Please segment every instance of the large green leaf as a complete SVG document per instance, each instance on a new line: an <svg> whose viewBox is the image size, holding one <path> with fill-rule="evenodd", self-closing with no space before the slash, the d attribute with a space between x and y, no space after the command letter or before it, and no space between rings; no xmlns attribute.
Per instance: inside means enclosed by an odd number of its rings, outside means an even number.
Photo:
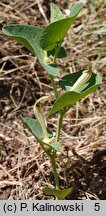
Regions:
<svg viewBox="0 0 106 216"><path fill-rule="evenodd" d="M51 3L50 6L51 12L51 16L50 21L51 23L62 19L64 18L64 16L61 11L58 7L58 6L53 3Z"/></svg>
<svg viewBox="0 0 106 216"><path fill-rule="evenodd" d="M59 20L54 22L50 24L42 31L41 35L40 44L42 48L42 49L47 50L52 50L58 42L62 42L71 25L72 25L79 12L83 6L83 4L81 3L76 3L72 8L71 7L70 16L64 19Z"/></svg>
<svg viewBox="0 0 106 216"><path fill-rule="evenodd" d="M94 91L98 88L102 81L102 78L94 73L93 73L91 77L81 88L76 91L69 91L69 90L81 75L82 73L82 71L80 71L78 72L64 76L60 81L59 84L63 89L67 91L67 92L62 94L55 102L50 112L50 116L51 115L63 109L64 108L69 107L74 104L81 99L85 97Z"/></svg>
<svg viewBox="0 0 106 216"><path fill-rule="evenodd" d="M50 74L54 76L60 75L59 74L59 70L56 68L49 65L45 62L45 57L44 52L40 46L39 42L41 34L42 34L43 29L35 26L29 25L15 24L11 24L13 25L4 25L3 30L4 33L8 36L14 39L27 48L32 54L36 55L40 63L45 70Z"/></svg>
<svg viewBox="0 0 106 216"><path fill-rule="evenodd" d="M59 142L55 143L51 143L49 144L45 143L42 141L44 138L43 132L41 127L37 119L32 118L28 117L24 117L20 116L20 117L23 122L27 127L31 133L32 133L40 144L45 147L45 146L50 147L55 150L58 151L60 150L61 146L61 144ZM48 136L51 137L52 135L52 133L49 129L48 131Z"/></svg>
<svg viewBox="0 0 106 216"><path fill-rule="evenodd" d="M43 193L46 195L53 196L57 198L59 199L57 200L63 200L67 197L65 196L71 195L69 194L73 192L73 188L71 187L72 188L68 188L61 190L57 189L46 186L43 190Z"/></svg>

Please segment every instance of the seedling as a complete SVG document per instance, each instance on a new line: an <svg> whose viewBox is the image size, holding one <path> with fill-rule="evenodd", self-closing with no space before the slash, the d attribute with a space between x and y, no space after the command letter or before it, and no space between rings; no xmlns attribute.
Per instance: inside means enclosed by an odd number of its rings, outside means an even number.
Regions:
<svg viewBox="0 0 106 216"><path fill-rule="evenodd" d="M65 18L63 14L60 10L56 5L52 3L51 5L51 16L49 25L45 29L30 25L12 24L14 25L5 25L3 28L3 32L8 36L14 39L26 47L32 54L37 56L39 62L47 73L49 78L51 79L51 83L53 87L54 93L54 103L50 111L49 116L51 116L58 112L57 126L56 135L54 138L53 134L47 126L42 105L41 104L41 100L50 100L51 96L45 96L41 98L35 102L33 110L35 118L25 117L21 116L21 119L23 122L34 136L44 150L47 155L50 159L52 167L55 183L55 187L46 186L42 191L47 195L51 195L55 197L55 199L64 199L73 191L72 187L68 188L60 189L59 181L59 177L57 173L56 162L56 158L61 148L60 139L60 132L63 119L64 116L71 106L97 89L100 85L102 81L101 77L94 73L93 74L92 67L88 61L88 69L84 70L83 69L74 73L69 74L64 76L59 80L58 85L55 81L55 77L59 75L59 70L57 67L57 59L66 57L66 52L62 45L63 40L67 33L83 6L82 2L74 4L70 11L69 16ZM62 92L60 95L58 92L58 86L62 88Z"/></svg>

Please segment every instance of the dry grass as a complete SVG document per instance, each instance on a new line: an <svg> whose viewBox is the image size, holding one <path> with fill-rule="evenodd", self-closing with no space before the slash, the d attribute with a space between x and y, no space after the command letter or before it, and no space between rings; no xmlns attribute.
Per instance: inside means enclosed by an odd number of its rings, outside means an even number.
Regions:
<svg viewBox="0 0 106 216"><path fill-rule="evenodd" d="M32 116L32 107L37 98L51 91L50 81L36 59L24 48L12 40L4 36L1 29L4 24L16 23L20 23L44 26L48 23L49 17L49 1L19 0L1 0L0 3L0 86L0 172L0 199L49 199L42 194L42 187L47 183L53 184L54 182L49 160L45 155L39 145L32 136L22 124L18 117L20 113L26 116ZM65 117L61 133L61 142L63 146L60 156L62 159L60 164L57 158L58 171L60 176L61 187L65 187L73 185L75 189L73 195L69 199L106 199L106 74L106 58L105 35L85 35L89 32L105 26L106 15L105 14L106 3L102 0L91 1L83 0L84 4L84 8L80 14L66 38L64 42L67 52L67 58L58 62L58 64L61 69L61 75L68 72L72 72L85 67L84 57L87 56L91 62L93 67L103 78L103 84L97 91L81 101L79 104L72 107ZM59 1L55 1L66 14L67 10L74 1ZM57 119L55 115L52 119L48 119L50 128L55 132ZM49 105L44 109L47 114L50 108Z"/></svg>

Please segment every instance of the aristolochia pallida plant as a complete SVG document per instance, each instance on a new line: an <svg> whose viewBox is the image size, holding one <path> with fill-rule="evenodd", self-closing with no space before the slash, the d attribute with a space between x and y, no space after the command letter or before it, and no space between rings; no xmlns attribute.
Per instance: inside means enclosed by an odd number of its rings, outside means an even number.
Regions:
<svg viewBox="0 0 106 216"><path fill-rule="evenodd" d="M88 70L81 70L64 76L59 80L58 85L55 81L55 77L59 75L59 70L56 63L57 59L66 57L66 53L64 48L62 47L62 43L69 29L73 23L77 16L83 6L83 3L77 3L71 8L69 16L65 18L63 14L60 10L56 5L52 3L51 6L51 13L50 24L46 28L42 28L30 25L23 25L19 24L11 25L5 25L3 28L3 32L8 36L14 39L23 45L34 55L36 55L40 63L48 75L51 80L54 92L54 99L55 101L50 111L49 116L51 116L58 112L57 127L55 141L54 140L53 134L47 127L43 109L41 102L43 100L50 100L51 96L44 96L38 99L35 103L33 109L34 114L35 118L24 117L20 116L23 122L34 136L50 159L52 166L53 173L55 182L55 187L46 186L42 191L47 195L51 195L55 197L55 199L63 199L72 192L73 188L68 188L61 190L59 184L59 178L57 173L56 162L56 158L61 148L60 139L60 132L63 119L64 116L71 106L97 89L101 83L101 77L94 73L93 74L92 68L88 60ZM59 96L57 86L62 88L63 92Z"/></svg>

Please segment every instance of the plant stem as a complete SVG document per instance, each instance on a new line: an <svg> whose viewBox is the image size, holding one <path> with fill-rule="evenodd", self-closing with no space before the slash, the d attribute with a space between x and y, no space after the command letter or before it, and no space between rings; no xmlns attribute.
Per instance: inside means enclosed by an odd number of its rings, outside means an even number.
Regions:
<svg viewBox="0 0 106 216"><path fill-rule="evenodd" d="M54 67L56 63L56 60L58 56L60 50L61 44L63 42L59 42L57 45L54 57L52 65L53 63ZM55 84L54 77L51 75L50 74L51 83L53 87L56 100L58 97L58 95L56 83Z"/></svg>
<svg viewBox="0 0 106 216"><path fill-rule="evenodd" d="M51 80L51 84L52 84L55 96L56 100L58 97L58 95L56 83L55 84L54 77L51 75L49 75Z"/></svg>
<svg viewBox="0 0 106 216"><path fill-rule="evenodd" d="M60 138L60 132L61 128L64 115L70 108L69 106L68 108L64 108L64 110L60 111L58 115L57 125L56 138L56 142L58 142Z"/></svg>
<svg viewBox="0 0 106 216"><path fill-rule="evenodd" d="M55 188L58 189L59 189L59 179L56 167L56 151L54 151L52 155L49 155L51 160L52 168L55 181ZM58 123L57 130L56 141L59 141L60 130L63 116L63 115L60 111L58 118ZM51 83L53 87L55 97L57 100L58 96L57 87L55 81L54 82L54 77L51 75L50 74ZM56 50L54 57L53 62L54 66L56 64L56 60L58 56L61 45L61 43L58 43L56 49Z"/></svg>
<svg viewBox="0 0 106 216"><path fill-rule="evenodd" d="M61 44L63 42L59 42L57 45L54 57L53 62L54 65L56 62L56 60L58 56L60 50Z"/></svg>
<svg viewBox="0 0 106 216"><path fill-rule="evenodd" d="M56 138L56 142L60 141L59 140L61 127L64 114L64 112L60 111L58 116L57 125Z"/></svg>
<svg viewBox="0 0 106 216"><path fill-rule="evenodd" d="M54 150L53 156L52 154L50 157L52 165L52 168L55 181L55 188L58 189L59 189L59 178L57 172L56 166L56 162L55 158L56 154Z"/></svg>

